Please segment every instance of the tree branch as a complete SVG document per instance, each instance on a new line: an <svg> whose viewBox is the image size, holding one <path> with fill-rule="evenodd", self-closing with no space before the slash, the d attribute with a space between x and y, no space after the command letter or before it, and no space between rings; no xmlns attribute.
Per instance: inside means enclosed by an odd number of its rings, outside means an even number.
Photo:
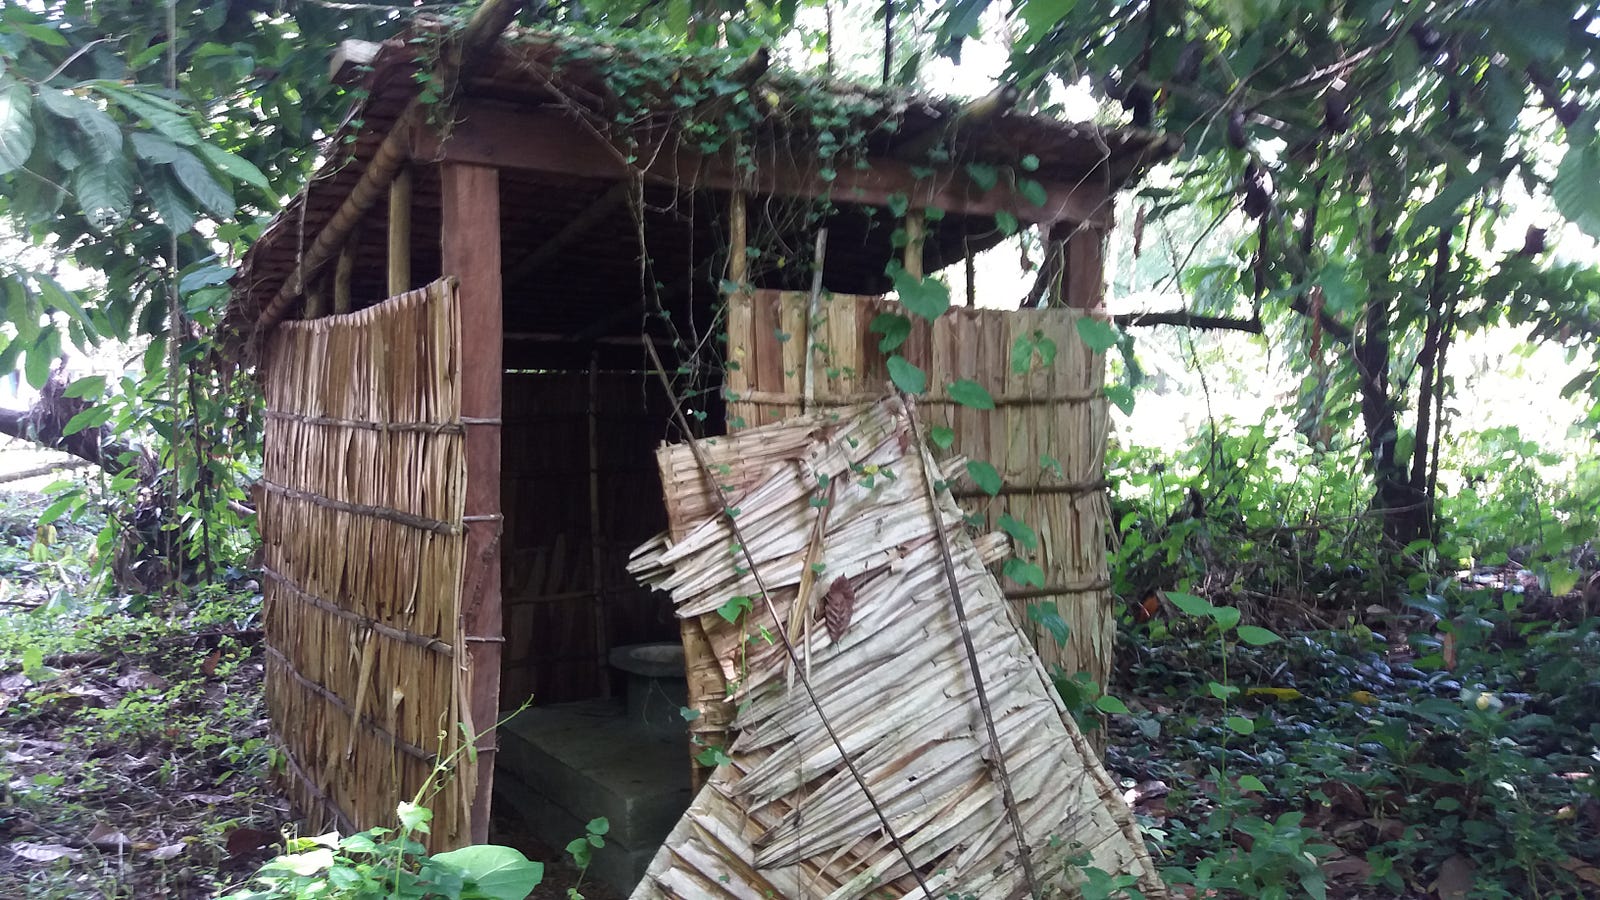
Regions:
<svg viewBox="0 0 1600 900"><path fill-rule="evenodd" d="M1263 324L1258 314L1245 318L1200 315L1182 311L1167 311L1118 314L1112 317L1115 324L1120 327L1170 325L1208 330L1223 330L1238 331L1258 335L1263 333Z"/></svg>

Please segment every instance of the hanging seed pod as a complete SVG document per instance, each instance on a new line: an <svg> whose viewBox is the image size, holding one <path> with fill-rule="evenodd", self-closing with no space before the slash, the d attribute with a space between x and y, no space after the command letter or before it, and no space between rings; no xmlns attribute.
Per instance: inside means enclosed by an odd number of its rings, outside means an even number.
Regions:
<svg viewBox="0 0 1600 900"><path fill-rule="evenodd" d="M1173 80L1180 83L1191 83L1198 77L1201 64L1204 60L1206 47L1203 41L1197 40L1191 40L1181 50L1174 67Z"/></svg>
<svg viewBox="0 0 1600 900"><path fill-rule="evenodd" d="M1242 150L1248 144L1245 129L1245 120L1242 112L1235 110L1230 113L1227 124L1227 139L1230 146L1235 149Z"/></svg>
<svg viewBox="0 0 1600 900"><path fill-rule="evenodd" d="M1339 135L1349 130L1353 123L1353 117L1348 99L1342 92L1336 89L1331 89L1324 95L1324 126L1330 135Z"/></svg>

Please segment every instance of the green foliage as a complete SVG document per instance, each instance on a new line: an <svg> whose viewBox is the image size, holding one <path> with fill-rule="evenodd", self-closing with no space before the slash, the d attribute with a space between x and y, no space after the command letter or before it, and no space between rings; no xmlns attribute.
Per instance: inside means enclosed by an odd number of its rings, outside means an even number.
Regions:
<svg viewBox="0 0 1600 900"><path fill-rule="evenodd" d="M342 838L335 833L289 840L286 853L264 864L253 880L261 887L228 894L230 900L360 900L364 898L421 897L455 900L522 900L543 881L544 864L530 861L514 848L492 845L475 845L429 856L410 835L428 832L428 809L402 803L397 813L403 826L399 831L379 827Z"/></svg>

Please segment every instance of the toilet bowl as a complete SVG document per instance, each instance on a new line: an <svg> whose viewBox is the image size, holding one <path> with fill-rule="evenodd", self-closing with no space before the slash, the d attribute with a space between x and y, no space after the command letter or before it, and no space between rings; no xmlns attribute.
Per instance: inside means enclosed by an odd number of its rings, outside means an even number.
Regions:
<svg viewBox="0 0 1600 900"><path fill-rule="evenodd" d="M627 675L626 709L629 719L653 732L680 735L686 733L686 724L681 711L688 701L683 649L678 643L649 643L614 647L609 654L609 664Z"/></svg>

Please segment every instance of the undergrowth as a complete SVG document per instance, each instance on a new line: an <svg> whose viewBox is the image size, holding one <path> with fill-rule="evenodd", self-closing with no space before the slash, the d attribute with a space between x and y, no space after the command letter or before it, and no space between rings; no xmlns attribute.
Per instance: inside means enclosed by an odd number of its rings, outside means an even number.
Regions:
<svg viewBox="0 0 1600 900"><path fill-rule="evenodd" d="M1591 897L1600 892L1600 585L1593 545L1600 480L1593 460L1568 461L1538 451L1509 427L1467 436L1452 449L1460 486L1439 505L1437 544L1384 545L1358 459L1275 438L1260 426L1218 429L1175 457L1131 449L1117 458L1115 588L1125 600L1112 705L1108 762L1122 782L1167 880L1189 895L1229 897ZM1235 640L1241 618L1287 636L1281 640Z"/></svg>

